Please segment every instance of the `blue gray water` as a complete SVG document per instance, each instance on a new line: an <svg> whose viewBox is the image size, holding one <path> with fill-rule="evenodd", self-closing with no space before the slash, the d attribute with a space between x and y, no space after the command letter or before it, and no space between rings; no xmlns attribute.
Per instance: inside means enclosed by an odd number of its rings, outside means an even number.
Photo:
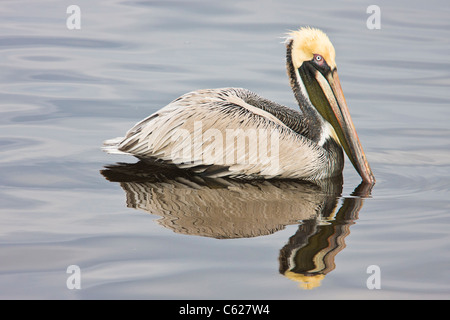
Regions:
<svg viewBox="0 0 450 320"><path fill-rule="evenodd" d="M1 1L0 10L0 299L57 299L319 299L385 299L450 298L450 142L450 55L450 8L445 1L358 2L342 1L130 1L75 1L81 10L81 30L68 30L66 9L73 1ZM282 38L287 31L306 25L319 27L327 33L336 47L339 75L351 113L377 181L370 198L360 198L352 193L361 180L347 161L342 191L330 199L315 185L249 185L222 187L196 186L170 177L145 183L105 177L105 166L137 162L131 157L104 154L100 149L103 140L123 135L132 125L182 94L195 89L233 86L246 88L280 103L296 108L286 76ZM296 260L312 273L323 274L313 290L301 288L299 267L288 269ZM381 8L381 29L368 29L366 8L374 3ZM68 289L69 265L79 266L81 289ZM380 289L368 289L368 266L378 266ZM317 207L330 209L319 217L315 215Z"/></svg>

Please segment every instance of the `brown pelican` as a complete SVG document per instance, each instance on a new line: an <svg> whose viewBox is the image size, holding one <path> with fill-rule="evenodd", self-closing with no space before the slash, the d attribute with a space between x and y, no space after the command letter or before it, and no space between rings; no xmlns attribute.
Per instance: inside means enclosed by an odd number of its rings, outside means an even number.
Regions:
<svg viewBox="0 0 450 320"><path fill-rule="evenodd" d="M170 164L212 177L259 178L285 178L315 180L341 175L344 164L343 148L355 168L364 181L374 185L375 179L362 148L348 110L337 73L334 48L326 34L315 28L302 28L289 34L286 40L287 71L292 89L301 110L297 111L261 97L248 90L240 88L224 88L193 91L176 99L160 110L139 122L122 137L105 141L104 150L110 153L123 153L133 155L140 159Z"/></svg>

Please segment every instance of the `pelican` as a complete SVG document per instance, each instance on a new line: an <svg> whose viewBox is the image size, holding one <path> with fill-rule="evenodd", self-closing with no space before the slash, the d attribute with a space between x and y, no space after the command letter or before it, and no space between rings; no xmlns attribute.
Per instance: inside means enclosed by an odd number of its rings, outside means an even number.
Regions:
<svg viewBox="0 0 450 320"><path fill-rule="evenodd" d="M207 176L252 179L290 179L319 180L341 175L344 165L344 151L364 182L375 184L375 179L360 142L350 115L337 72L334 47L325 33L315 28L305 27L289 33L286 39L286 65L291 87L300 109L295 110L264 98L246 89L234 88L205 89L187 93L138 123L122 137L105 141L103 149L107 152L133 155L142 160L173 165Z"/></svg>

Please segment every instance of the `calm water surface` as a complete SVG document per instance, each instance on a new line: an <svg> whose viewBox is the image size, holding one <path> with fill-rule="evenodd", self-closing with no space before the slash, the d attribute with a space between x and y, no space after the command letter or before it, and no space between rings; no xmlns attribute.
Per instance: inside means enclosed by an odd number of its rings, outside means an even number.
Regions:
<svg viewBox="0 0 450 320"><path fill-rule="evenodd" d="M68 1L4 1L0 5L0 211L0 299L114 299L118 298L171 299L382 299L450 298L450 141L450 39L450 8L445 1L369 2L278 1L191 1L76 1L81 9L81 30L69 30L66 25ZM232 86L248 88L271 100L296 108L285 73L283 34L306 24L325 30L336 47L341 82L358 132L378 181L369 197L360 197L359 177L347 161L343 180L318 185L299 183L225 184L167 172L151 172L131 157L104 154L100 149L103 140L124 134L133 124L184 93L195 89ZM373 3L381 7L381 30L368 30L366 8ZM81 290L69 290L66 284L70 264L81 268ZM377 265L381 272L381 290L367 289L368 266ZM308 290L304 289L305 274L312 275Z"/></svg>

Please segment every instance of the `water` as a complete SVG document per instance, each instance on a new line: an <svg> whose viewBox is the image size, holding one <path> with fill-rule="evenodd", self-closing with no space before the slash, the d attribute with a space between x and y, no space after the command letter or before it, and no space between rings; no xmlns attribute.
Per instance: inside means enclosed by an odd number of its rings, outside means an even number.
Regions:
<svg viewBox="0 0 450 320"><path fill-rule="evenodd" d="M68 1L1 1L0 38L0 204L0 297L4 299L96 299L100 298L189 299L446 299L450 297L449 173L450 65L450 9L444 1L381 3L381 30L369 30L366 26L368 2L329 2L213 1L173 2L119 1L76 1L81 9L81 30L68 30L66 24ZM326 31L335 45L340 78L355 124L377 180L370 198L352 195L361 180L347 161L343 181L321 186L300 183L219 185L189 177L175 177L169 172L141 182L130 174L143 171L132 157L107 155L99 150L103 140L122 135L135 123L182 94L195 89L232 86L247 88L265 97L296 108L284 67L285 49L281 38L285 32L303 25L317 26ZM69 265L78 265L81 271L81 290L69 290L66 284ZM379 266L381 289L368 290L369 265ZM310 291L301 287L301 274L305 271L318 275ZM129 164L108 168L118 162Z"/></svg>

